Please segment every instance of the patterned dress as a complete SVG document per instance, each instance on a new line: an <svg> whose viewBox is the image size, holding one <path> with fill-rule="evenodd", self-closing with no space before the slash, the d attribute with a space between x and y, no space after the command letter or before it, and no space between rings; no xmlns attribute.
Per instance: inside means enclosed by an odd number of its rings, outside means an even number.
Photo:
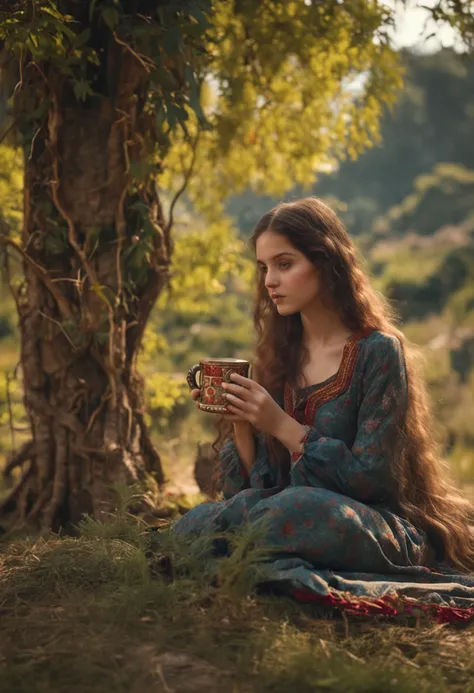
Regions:
<svg viewBox="0 0 474 693"><path fill-rule="evenodd" d="M462 620L474 617L474 576L466 576L444 564L424 532L405 518L395 499L390 454L396 442L396 418L407 402L407 380L402 348L396 337L376 330L363 334L352 335L346 343L340 367L336 375L316 385L294 391L287 383L280 404L289 415L310 428L303 453L291 465L289 479L283 479L281 458L278 465L272 465L263 434L256 436L256 458L249 477L240 461L234 442L228 439L220 452L224 500L198 505L173 524L172 532L197 536L205 532L229 531L245 523L260 524L264 532L259 541L272 550L271 557L261 565L262 580L300 599L312 600L359 613L394 613L410 611L414 604L432 613L434 608L438 620Z"/></svg>

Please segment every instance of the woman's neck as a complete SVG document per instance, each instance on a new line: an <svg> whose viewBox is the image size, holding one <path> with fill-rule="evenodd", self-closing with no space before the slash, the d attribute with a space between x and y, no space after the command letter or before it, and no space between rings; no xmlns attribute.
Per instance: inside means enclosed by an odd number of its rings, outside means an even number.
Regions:
<svg viewBox="0 0 474 693"><path fill-rule="evenodd" d="M335 311L328 309L319 303L311 306L300 313L303 327L303 342L306 347L317 347L322 348L330 346L335 342L339 342L343 338L348 339L352 332L344 325Z"/></svg>

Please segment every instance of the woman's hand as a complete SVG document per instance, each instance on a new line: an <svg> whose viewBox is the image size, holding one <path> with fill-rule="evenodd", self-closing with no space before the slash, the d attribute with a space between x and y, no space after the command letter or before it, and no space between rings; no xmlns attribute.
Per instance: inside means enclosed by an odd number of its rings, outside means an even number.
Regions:
<svg viewBox="0 0 474 693"><path fill-rule="evenodd" d="M244 419L239 416L229 413L224 412L222 415L225 420L236 424L249 423ZM196 400L200 397L200 389L192 389L190 393L192 399L196 401L196 407L199 408L199 404Z"/></svg>
<svg viewBox="0 0 474 693"><path fill-rule="evenodd" d="M260 431L274 436L283 420L287 415L266 390L257 382L233 372L230 376L232 384L223 383L222 386L226 392L226 397L228 401L227 409L230 413L251 424Z"/></svg>

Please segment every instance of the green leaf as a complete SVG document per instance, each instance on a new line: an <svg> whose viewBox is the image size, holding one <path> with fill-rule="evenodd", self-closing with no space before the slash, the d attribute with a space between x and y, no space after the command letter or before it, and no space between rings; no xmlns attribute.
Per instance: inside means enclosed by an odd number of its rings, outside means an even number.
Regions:
<svg viewBox="0 0 474 693"><path fill-rule="evenodd" d="M161 65L157 65L155 69L151 73L153 78L152 80L152 84L156 85L157 91L159 92L163 89L170 91L177 89L178 85L177 81L170 71Z"/></svg>
<svg viewBox="0 0 474 693"><path fill-rule="evenodd" d="M149 161L146 160L142 161L130 161L129 171L130 177L133 179L146 180L150 173L154 171L156 172L156 164Z"/></svg>
<svg viewBox="0 0 474 693"><path fill-rule="evenodd" d="M111 7L107 7L102 10L102 16L105 22L112 32L113 32L119 23L120 18L120 14L117 9Z"/></svg>
<svg viewBox="0 0 474 693"><path fill-rule="evenodd" d="M76 36L75 45L76 48L79 48L86 44L89 40L91 35L91 31L90 28L86 28Z"/></svg>
<svg viewBox="0 0 474 693"><path fill-rule="evenodd" d="M92 226L87 232L87 240L91 247L92 246L93 246L99 238L100 235L102 230L102 227L98 225L94 226Z"/></svg>
<svg viewBox="0 0 474 693"><path fill-rule="evenodd" d="M89 62L97 66L100 66L100 59L96 51L94 50L89 51L87 57L87 62Z"/></svg>
<svg viewBox="0 0 474 693"><path fill-rule="evenodd" d="M148 217L146 217L143 222L143 232L142 237L145 241L145 239L159 235L159 231L156 226L152 224L152 223ZM151 249L151 245L150 247L149 249Z"/></svg>
<svg viewBox="0 0 474 693"><path fill-rule="evenodd" d="M48 7L44 6L41 8L41 12L48 14L61 22L72 21L73 17L70 15L64 15L59 12L56 7Z"/></svg>
<svg viewBox="0 0 474 693"><path fill-rule="evenodd" d="M68 244L69 243L65 243L60 239L56 237L46 235L44 242L44 247L47 254L55 255L60 254L67 248Z"/></svg>
<svg viewBox="0 0 474 693"><path fill-rule="evenodd" d="M36 35L32 33L30 33L29 38L29 40L34 48L38 49L39 48L38 39Z"/></svg>
<svg viewBox="0 0 474 693"><path fill-rule="evenodd" d="M191 36L195 38L199 38L206 32L206 27L201 24L195 23L190 23L181 25L181 29L182 33L188 36Z"/></svg>
<svg viewBox="0 0 474 693"><path fill-rule="evenodd" d="M151 249L152 249L148 241L143 240L134 247L134 252L130 255L129 260L129 264L132 268L140 270L147 266L149 263L149 254ZM137 277L140 278L140 273Z"/></svg>
<svg viewBox="0 0 474 693"><path fill-rule="evenodd" d="M189 117L187 112L185 108L181 106L177 106L173 104L169 104L167 107L167 121L170 127L174 127L178 123L182 125Z"/></svg>
<svg viewBox="0 0 474 693"><path fill-rule="evenodd" d="M208 19L204 12L200 8L196 6L191 6L188 10L188 15L195 18L199 24L206 28L211 27Z"/></svg>
<svg viewBox="0 0 474 693"><path fill-rule="evenodd" d="M148 207L142 200L138 200L130 205L129 204L129 209L138 211L142 217L146 217L148 214Z"/></svg>
<svg viewBox="0 0 474 693"><path fill-rule="evenodd" d="M209 129L210 125L207 120L202 109L200 101L200 97L194 73L190 66L186 66L185 71L185 77L189 85L189 104L196 114L200 122L203 129Z"/></svg>
<svg viewBox="0 0 474 693"><path fill-rule="evenodd" d="M75 96L78 101L84 101L89 96L94 96L95 92L92 89L89 82L83 79L75 80L73 84L73 88Z"/></svg>
<svg viewBox="0 0 474 693"><path fill-rule="evenodd" d="M164 35L163 42L163 46L166 53L172 55L178 52L182 41L182 33L180 27L176 26L170 26L166 31Z"/></svg>
<svg viewBox="0 0 474 693"><path fill-rule="evenodd" d="M96 5L98 0L92 0L90 4L89 11L89 21L92 21L95 8Z"/></svg>

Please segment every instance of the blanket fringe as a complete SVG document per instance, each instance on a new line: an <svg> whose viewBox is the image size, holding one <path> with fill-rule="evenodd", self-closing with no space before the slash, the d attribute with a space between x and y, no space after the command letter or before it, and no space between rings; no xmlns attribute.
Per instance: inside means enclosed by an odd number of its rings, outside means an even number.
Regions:
<svg viewBox="0 0 474 693"><path fill-rule="evenodd" d="M418 600L398 595L393 597L388 595L380 598L357 597L332 593L325 595L319 595L306 588L301 587L293 590L292 594L298 601L307 602L314 602L341 610L348 614L364 616L373 615L395 616L400 615L411 615L420 610L439 623L469 623L474 617L474 608L455 607L429 603L419 602Z"/></svg>

